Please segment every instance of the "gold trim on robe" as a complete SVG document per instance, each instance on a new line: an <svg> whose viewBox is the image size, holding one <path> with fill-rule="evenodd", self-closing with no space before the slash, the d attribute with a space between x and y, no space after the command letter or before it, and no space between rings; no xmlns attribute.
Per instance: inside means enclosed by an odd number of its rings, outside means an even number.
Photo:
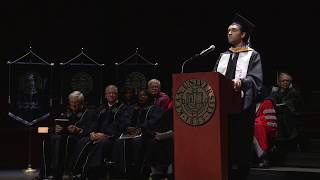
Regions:
<svg viewBox="0 0 320 180"><path fill-rule="evenodd" d="M238 53L242 52L253 51L253 49L249 47L238 47L234 48L232 47L228 49L234 53Z"/></svg>

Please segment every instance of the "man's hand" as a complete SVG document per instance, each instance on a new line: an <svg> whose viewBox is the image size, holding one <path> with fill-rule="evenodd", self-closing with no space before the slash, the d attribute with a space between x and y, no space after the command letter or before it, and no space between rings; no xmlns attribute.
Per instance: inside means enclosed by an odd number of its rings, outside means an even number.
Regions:
<svg viewBox="0 0 320 180"><path fill-rule="evenodd" d="M95 132L91 132L89 136L89 137L91 141L95 141Z"/></svg>
<svg viewBox="0 0 320 180"><path fill-rule="evenodd" d="M91 132L90 135L90 140L94 142L100 141L106 139L108 136L109 138L109 136L103 133L99 133Z"/></svg>
<svg viewBox="0 0 320 180"><path fill-rule="evenodd" d="M70 133L75 134L79 134L81 132L81 128L79 128L74 125L69 125L67 128Z"/></svg>
<svg viewBox="0 0 320 180"><path fill-rule="evenodd" d="M141 128L132 127L128 127L127 130L128 134L131 135L139 135L141 132Z"/></svg>
<svg viewBox="0 0 320 180"><path fill-rule="evenodd" d="M239 79L234 79L232 80L233 84L233 87L236 92L239 91L240 91L241 87L241 80Z"/></svg>
<svg viewBox="0 0 320 180"><path fill-rule="evenodd" d="M155 139L158 140L158 141L167 139L172 138L173 134L173 132L174 131L170 130L162 133L158 132L155 132Z"/></svg>
<svg viewBox="0 0 320 180"><path fill-rule="evenodd" d="M63 129L64 128L59 125L56 125L55 128L55 132L56 134L61 132Z"/></svg>
<svg viewBox="0 0 320 180"><path fill-rule="evenodd" d="M96 139L98 141L106 139L106 138L109 136L103 133L95 133Z"/></svg>

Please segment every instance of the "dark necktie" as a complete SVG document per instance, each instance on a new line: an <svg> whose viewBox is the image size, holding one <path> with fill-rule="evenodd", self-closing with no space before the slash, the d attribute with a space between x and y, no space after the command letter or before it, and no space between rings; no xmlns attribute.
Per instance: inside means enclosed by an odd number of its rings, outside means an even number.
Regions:
<svg viewBox="0 0 320 180"><path fill-rule="evenodd" d="M225 77L229 79L233 79L235 78L235 74L237 62L239 55L239 53L235 53L233 58L232 59L232 55L231 53L227 68L226 72Z"/></svg>

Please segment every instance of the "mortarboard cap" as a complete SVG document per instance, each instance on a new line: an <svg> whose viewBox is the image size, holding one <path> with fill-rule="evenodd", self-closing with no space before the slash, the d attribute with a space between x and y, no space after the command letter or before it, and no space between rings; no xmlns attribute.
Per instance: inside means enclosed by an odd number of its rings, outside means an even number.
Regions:
<svg viewBox="0 0 320 180"><path fill-rule="evenodd" d="M237 13L237 15L236 13L233 19L233 23L236 23L241 25L243 33L244 32L248 32L246 33L252 34L252 32L255 27L255 25L247 19L241 15Z"/></svg>

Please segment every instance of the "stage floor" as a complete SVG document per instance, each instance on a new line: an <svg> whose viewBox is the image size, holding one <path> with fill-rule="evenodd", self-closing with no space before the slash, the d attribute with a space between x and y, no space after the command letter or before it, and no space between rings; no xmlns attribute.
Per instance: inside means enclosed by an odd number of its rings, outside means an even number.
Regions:
<svg viewBox="0 0 320 180"><path fill-rule="evenodd" d="M308 168L288 167L271 167L266 169L260 168L251 168L251 174L249 178L247 179L252 180L268 180L271 178L274 180L286 179L290 177L290 179L295 180L305 180L306 178L309 180L314 180L312 179L319 180L320 178L320 168ZM34 172L29 172L27 173L22 170L0 170L0 180L31 180L38 175L38 169Z"/></svg>
<svg viewBox="0 0 320 180"><path fill-rule="evenodd" d="M23 171L25 170L0 170L0 180L31 180L35 177L38 176L38 172L37 170L34 172L29 172L27 173Z"/></svg>
<svg viewBox="0 0 320 180"><path fill-rule="evenodd" d="M260 168L251 168L250 175L248 179L249 180L288 180L286 179L295 180L319 180L320 178L320 168L310 168L290 167L271 167L266 169Z"/></svg>
<svg viewBox="0 0 320 180"><path fill-rule="evenodd" d="M271 171L288 172L307 172L316 173L320 173L320 168L307 168L291 167L271 167L267 168L251 168L251 170L258 170Z"/></svg>

